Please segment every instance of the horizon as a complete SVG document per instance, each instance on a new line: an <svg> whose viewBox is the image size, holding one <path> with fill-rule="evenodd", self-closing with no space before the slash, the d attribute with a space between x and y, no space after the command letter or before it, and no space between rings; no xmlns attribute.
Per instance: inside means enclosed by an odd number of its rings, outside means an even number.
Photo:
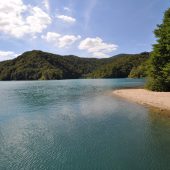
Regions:
<svg viewBox="0 0 170 170"><path fill-rule="evenodd" d="M51 0L35 1L31 0L27 3L26 0L7 0L0 3L0 35L1 39L0 54L0 61L12 59L26 51L31 51L35 49L61 55L74 55L83 58L108 58L120 54L136 54L148 51L152 51L152 46L156 41L153 32L156 27L156 25L161 23L163 18L163 13L167 10L170 5L170 1L166 0L162 3L162 0L145 0L139 3L134 0L120 1L112 0L103 1L95 0L89 0L85 2L80 2L71 0L57 1Z"/></svg>
<svg viewBox="0 0 170 170"><path fill-rule="evenodd" d="M77 57L83 59L83 58L86 59L110 59L108 58L116 57L120 55L136 55L144 53L150 53L152 52L145 51L137 53L132 53L134 54L130 53L121 53L111 56L110 56L106 58L96 57L92 57L84 56L84 57L72 54L62 55L63 54L54 53L46 51L38 50L34 49L32 50L23 52L22 54L19 54L13 58L9 59L0 61L0 62L7 61L11 60L16 59L24 54L24 53L37 51L38 52L39 51L40 52L52 54L60 56L68 57L71 56Z"/></svg>

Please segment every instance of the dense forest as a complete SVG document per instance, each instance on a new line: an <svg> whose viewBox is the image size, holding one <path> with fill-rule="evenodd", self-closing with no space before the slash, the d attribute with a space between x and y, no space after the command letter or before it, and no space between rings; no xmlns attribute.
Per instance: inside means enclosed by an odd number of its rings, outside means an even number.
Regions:
<svg viewBox="0 0 170 170"><path fill-rule="evenodd" d="M40 51L35 50L29 51L24 53L16 58L12 60L6 61L0 63L0 80L44 80L63 79L67 79L90 78L112 78L135 77L141 77L146 76L144 66L149 57L149 53L146 52L144 53L132 55L128 54L122 54L105 59L85 58L81 58L73 55L67 56L62 56Z"/></svg>
<svg viewBox="0 0 170 170"><path fill-rule="evenodd" d="M92 72L87 75L87 77L92 78L123 78L127 77L136 78L144 77L146 76L146 72L145 69L142 69L143 66L149 57L149 53L145 52L144 53L132 55L128 54L120 55L119 56L110 58L111 59L110 62L96 69Z"/></svg>

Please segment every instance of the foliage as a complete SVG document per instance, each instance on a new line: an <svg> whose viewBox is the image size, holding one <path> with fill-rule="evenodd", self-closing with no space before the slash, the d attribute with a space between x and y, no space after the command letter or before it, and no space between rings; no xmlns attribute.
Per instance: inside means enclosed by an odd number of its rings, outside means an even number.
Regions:
<svg viewBox="0 0 170 170"><path fill-rule="evenodd" d="M62 79L71 79L80 78L84 76L98 67L108 62L108 60L98 59L80 58L75 56L69 55L71 56L62 56L35 50L27 52L24 53L20 56L13 60L1 62L0 65L0 80L41 80Z"/></svg>
<svg viewBox="0 0 170 170"><path fill-rule="evenodd" d="M134 69L136 68L144 62L149 58L149 53L146 52L144 53L132 55L126 54L128 55L120 55L117 57L112 57L112 61L110 63L106 64L98 69L89 74L88 73L88 77L93 78L122 78L129 77L127 76L131 73L132 69ZM138 76L134 75L136 76L132 76L136 78L138 77L142 77L143 76Z"/></svg>
<svg viewBox="0 0 170 170"><path fill-rule="evenodd" d="M146 62L141 62L143 63L136 67L133 67L128 77L131 78L142 78L147 77L149 64L149 62L148 64L149 60L144 61Z"/></svg>
<svg viewBox="0 0 170 170"><path fill-rule="evenodd" d="M165 12L163 22L162 24L157 26L157 28L154 33L157 38L157 45L156 43L153 47L153 51L151 55L150 61L150 65L148 81L146 87L151 90L156 91L170 91L170 8Z"/></svg>
<svg viewBox="0 0 170 170"><path fill-rule="evenodd" d="M82 58L80 58L72 55L68 56L62 56L49 53L35 50L32 51L26 52L20 56L13 60L5 61L0 63L0 80L43 80L66 79L89 78L106 78L123 77L127 77L133 68L138 67L142 63L148 59L149 53L144 53L136 55L121 54L107 59Z"/></svg>

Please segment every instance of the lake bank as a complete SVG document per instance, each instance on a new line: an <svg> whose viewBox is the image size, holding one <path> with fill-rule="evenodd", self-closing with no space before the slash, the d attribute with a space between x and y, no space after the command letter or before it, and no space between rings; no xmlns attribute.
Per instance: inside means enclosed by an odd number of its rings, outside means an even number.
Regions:
<svg viewBox="0 0 170 170"><path fill-rule="evenodd" d="M170 112L170 92L153 92L148 90L142 89L120 89L122 90L117 90L113 91L113 94L118 95L116 96L122 97L124 98L140 104L152 106L158 108L162 110L169 110Z"/></svg>

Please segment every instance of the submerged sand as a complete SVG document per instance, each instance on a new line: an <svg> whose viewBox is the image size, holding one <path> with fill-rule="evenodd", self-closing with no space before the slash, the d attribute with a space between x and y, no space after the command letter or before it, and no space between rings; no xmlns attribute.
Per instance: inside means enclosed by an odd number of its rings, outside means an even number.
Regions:
<svg viewBox="0 0 170 170"><path fill-rule="evenodd" d="M120 89L122 90L117 90L113 91L114 94L120 97L122 97L129 100L142 104L148 105L159 108L162 110L170 110L170 92L155 92L143 89Z"/></svg>

